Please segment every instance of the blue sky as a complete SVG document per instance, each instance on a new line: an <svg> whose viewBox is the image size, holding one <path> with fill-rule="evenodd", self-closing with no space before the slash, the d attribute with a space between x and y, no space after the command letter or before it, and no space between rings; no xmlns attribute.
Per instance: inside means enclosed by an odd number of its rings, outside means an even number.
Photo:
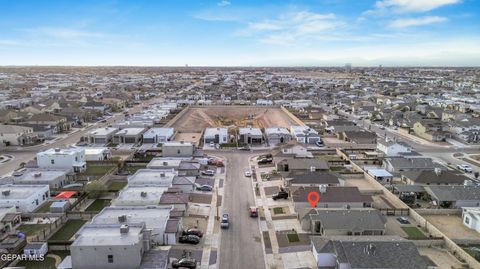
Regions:
<svg viewBox="0 0 480 269"><path fill-rule="evenodd" d="M343 65L348 62L358 66L393 65L480 65L480 0L369 0L253 1L220 0L212 1L194 0L66 1L26 1L0 0L0 65L130 65L153 66L182 66L186 64L194 66L282 66Z"/></svg>

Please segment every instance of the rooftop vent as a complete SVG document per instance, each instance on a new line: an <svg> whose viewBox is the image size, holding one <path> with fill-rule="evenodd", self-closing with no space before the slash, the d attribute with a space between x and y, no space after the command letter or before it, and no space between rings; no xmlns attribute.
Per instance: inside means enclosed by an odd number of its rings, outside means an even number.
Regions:
<svg viewBox="0 0 480 269"><path fill-rule="evenodd" d="M374 244L370 243L371 244L366 245L364 250L365 251L363 252L369 256L374 256L376 251L376 246Z"/></svg>
<svg viewBox="0 0 480 269"><path fill-rule="evenodd" d="M160 177L165 177L165 173L161 172L163 173L160 173Z"/></svg>
<svg viewBox="0 0 480 269"><path fill-rule="evenodd" d="M127 216L125 215L122 215L118 216L118 221L121 223L126 222L127 218Z"/></svg>
<svg viewBox="0 0 480 269"><path fill-rule="evenodd" d="M42 176L42 173L40 172L36 172L38 173L34 173L34 177L37 178Z"/></svg>
<svg viewBox="0 0 480 269"><path fill-rule="evenodd" d="M146 197L147 196L147 192L143 192L143 191L140 193L141 197Z"/></svg>
<svg viewBox="0 0 480 269"><path fill-rule="evenodd" d="M163 166L167 166L168 164L168 162L164 161L163 164Z"/></svg>
<svg viewBox="0 0 480 269"><path fill-rule="evenodd" d="M127 224L122 224L120 227L120 233L123 234L128 234L129 230L129 225Z"/></svg>

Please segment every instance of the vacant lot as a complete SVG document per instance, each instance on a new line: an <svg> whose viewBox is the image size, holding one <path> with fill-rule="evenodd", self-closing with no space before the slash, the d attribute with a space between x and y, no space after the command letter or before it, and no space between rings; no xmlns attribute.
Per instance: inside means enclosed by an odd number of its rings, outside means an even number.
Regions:
<svg viewBox="0 0 480 269"><path fill-rule="evenodd" d="M423 217L437 228L447 236L452 239L475 239L480 240L480 233L477 232L466 227L462 222L461 216L457 215L424 215Z"/></svg>
<svg viewBox="0 0 480 269"><path fill-rule="evenodd" d="M208 127L212 127L229 126L234 125L239 127L248 126L252 126L261 128L272 127L289 127L296 124L293 120L279 108L275 107L245 106L210 106L208 107L196 107L190 108L171 126L182 133L198 133Z"/></svg>

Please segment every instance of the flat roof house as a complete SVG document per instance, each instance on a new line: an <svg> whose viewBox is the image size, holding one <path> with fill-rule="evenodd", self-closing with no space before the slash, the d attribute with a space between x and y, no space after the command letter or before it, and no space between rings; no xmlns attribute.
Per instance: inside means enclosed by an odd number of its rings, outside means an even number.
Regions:
<svg viewBox="0 0 480 269"><path fill-rule="evenodd" d="M239 134L238 138L238 142L244 144L262 144L263 142L263 136L262 132L260 128L256 128L248 127L246 128L239 128L238 134Z"/></svg>
<svg viewBox="0 0 480 269"><path fill-rule="evenodd" d="M118 132L118 128L110 127L101 127L103 128L98 128L91 131L87 133L84 137L84 141L85 141L91 144L97 144L104 145L109 143L112 141L114 134Z"/></svg>
<svg viewBox="0 0 480 269"><path fill-rule="evenodd" d="M42 205L50 198L50 194L49 185L18 185L9 184L5 185L0 185L0 206L15 206L19 212L26 213L32 212Z"/></svg>
<svg viewBox="0 0 480 269"><path fill-rule="evenodd" d="M391 183L393 179L393 175L386 170L384 169L368 169L367 173L373 177L376 180L382 184L384 184Z"/></svg>
<svg viewBox="0 0 480 269"><path fill-rule="evenodd" d="M85 149L85 157L86 161L99 161L108 160L112 158L111 150L105 147L97 147L93 148L87 147Z"/></svg>
<svg viewBox="0 0 480 269"><path fill-rule="evenodd" d="M4 237L13 232L15 227L19 225L21 222L21 213L16 210L15 206L11 205L12 206L0 206L0 241L4 239Z"/></svg>
<svg viewBox="0 0 480 269"><path fill-rule="evenodd" d="M171 187L174 178L178 173L173 169L139 169L132 175L128 177L128 183L130 186L135 185L145 185L145 184L161 186L162 187Z"/></svg>
<svg viewBox="0 0 480 269"><path fill-rule="evenodd" d="M271 128L265 128L265 136L267 141L269 145L275 145L279 144L288 143L291 139L291 135L288 129L287 128L279 127L273 127Z"/></svg>
<svg viewBox="0 0 480 269"><path fill-rule="evenodd" d="M176 234L174 233L166 234L166 230L167 224L170 218L170 213L173 209L173 206L122 206L118 207L106 207L92 219L91 224L121 224L144 223L147 229L152 229L152 241L157 244L176 244Z"/></svg>
<svg viewBox="0 0 480 269"><path fill-rule="evenodd" d="M153 143L155 144L160 143L164 143L171 140L174 134L174 128L149 128L143 135L143 143Z"/></svg>
<svg viewBox="0 0 480 269"><path fill-rule="evenodd" d="M304 126L298 125L292 125L290 128L290 132L292 136L292 138L296 140L297 142L307 144L314 144L319 141L321 140L320 136L317 131L305 125Z"/></svg>
<svg viewBox="0 0 480 269"><path fill-rule="evenodd" d="M480 232L480 207L463 207L462 210L462 223L469 228L478 232Z"/></svg>
<svg viewBox="0 0 480 269"><path fill-rule="evenodd" d="M57 148L53 148L37 153L37 163L39 168L48 169L68 169L75 172L80 172L86 170L85 149L81 148L69 148L63 149Z"/></svg>
<svg viewBox="0 0 480 269"><path fill-rule="evenodd" d="M302 227L302 229L310 233L323 236L342 235L384 235L386 227L387 218L377 209L369 209L357 208L355 209L310 209L300 220Z"/></svg>
<svg viewBox="0 0 480 269"><path fill-rule="evenodd" d="M117 206L139 206L154 205L158 205L161 197L164 192L169 188L156 185L131 185L129 184L123 189L118 194L117 198L112 201L112 205Z"/></svg>
<svg viewBox="0 0 480 269"><path fill-rule="evenodd" d="M203 135L204 139L204 143L205 145L210 143L211 142L215 143L216 144L221 144L228 143L228 129L226 128L222 128L218 127L216 128L206 128Z"/></svg>
<svg viewBox="0 0 480 269"><path fill-rule="evenodd" d="M415 244L411 241L406 240L397 236L374 236L364 237L342 236L325 237L321 236L311 236L312 248L312 252L317 263L318 268L338 268L361 269L365 268L374 269L396 268L413 269L431 269L437 267L431 267L428 259L421 256Z"/></svg>
<svg viewBox="0 0 480 269"><path fill-rule="evenodd" d="M69 170L65 170L55 169L57 170L49 169L27 169L22 175L18 176L13 176L12 180L14 184L29 185L49 185L51 189L61 188L66 185L70 182L68 175L70 172Z"/></svg>
<svg viewBox="0 0 480 269"><path fill-rule="evenodd" d="M72 268L79 269L127 269L138 268L141 263L143 254L150 249L150 233L146 232L144 223L136 224L89 224L85 225L79 230L75 236L75 240L70 247Z"/></svg>
<svg viewBox="0 0 480 269"><path fill-rule="evenodd" d="M172 141L170 142L164 142L162 145L162 156L165 157L192 157L194 154L195 150L195 146L191 142L179 141Z"/></svg>
<svg viewBox="0 0 480 269"><path fill-rule="evenodd" d="M143 137L143 134L146 130L146 128L126 128L120 130L114 134L113 139L113 143L120 144L135 144L141 142Z"/></svg>

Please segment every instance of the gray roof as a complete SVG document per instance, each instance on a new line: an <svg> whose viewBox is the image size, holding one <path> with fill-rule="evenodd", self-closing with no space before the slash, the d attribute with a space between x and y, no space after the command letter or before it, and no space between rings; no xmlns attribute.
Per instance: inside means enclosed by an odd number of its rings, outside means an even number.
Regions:
<svg viewBox="0 0 480 269"><path fill-rule="evenodd" d="M413 242L405 240L399 237L379 236L359 237L326 237L312 236L311 241L318 253L330 253L336 255L338 263L345 263L349 264L351 269L361 268L380 269L392 268L399 269L427 269L427 263L423 257L419 254L418 250Z"/></svg>
<svg viewBox="0 0 480 269"><path fill-rule="evenodd" d="M310 170L311 167L315 167L318 170L328 170L329 168L328 162L324 160L314 159L309 158L301 159L297 159L291 158L293 159L288 159L284 160L288 165L289 170Z"/></svg>
<svg viewBox="0 0 480 269"><path fill-rule="evenodd" d="M476 200L480 200L480 186L451 185L450 186L444 185L433 185L429 186L425 186L425 189L428 193L439 201L455 201L460 200L467 201Z"/></svg>
<svg viewBox="0 0 480 269"><path fill-rule="evenodd" d="M419 169L432 170L437 167L442 167L439 165L434 163L432 159L430 158L425 158L419 157L421 158L389 158L385 159L385 162L389 163L390 165L396 169Z"/></svg>
<svg viewBox="0 0 480 269"><path fill-rule="evenodd" d="M378 210L374 209L315 209L306 217L312 220L318 220L321 222L324 229L344 230L353 231L376 230L383 230L387 221L386 217Z"/></svg>
<svg viewBox="0 0 480 269"><path fill-rule="evenodd" d="M434 171L430 170L424 170L420 171L408 171L401 173L404 177L409 179L417 184L456 184L460 185L464 183L464 181L468 179L467 177L461 174L447 170L442 170L438 173Z"/></svg>
<svg viewBox="0 0 480 269"><path fill-rule="evenodd" d="M334 202L338 203L361 202L372 202L373 200L370 195L362 195L357 187L326 187L325 192L321 193L318 187L307 187L291 188L292 192L292 199L296 202L308 202L307 196L311 192L316 192L320 194L319 203L325 203Z"/></svg>
<svg viewBox="0 0 480 269"><path fill-rule="evenodd" d="M331 172L325 171L302 171L296 170L298 171L292 171L284 176L287 180L289 180L291 184L319 184L317 185L326 184L339 184L339 175Z"/></svg>

